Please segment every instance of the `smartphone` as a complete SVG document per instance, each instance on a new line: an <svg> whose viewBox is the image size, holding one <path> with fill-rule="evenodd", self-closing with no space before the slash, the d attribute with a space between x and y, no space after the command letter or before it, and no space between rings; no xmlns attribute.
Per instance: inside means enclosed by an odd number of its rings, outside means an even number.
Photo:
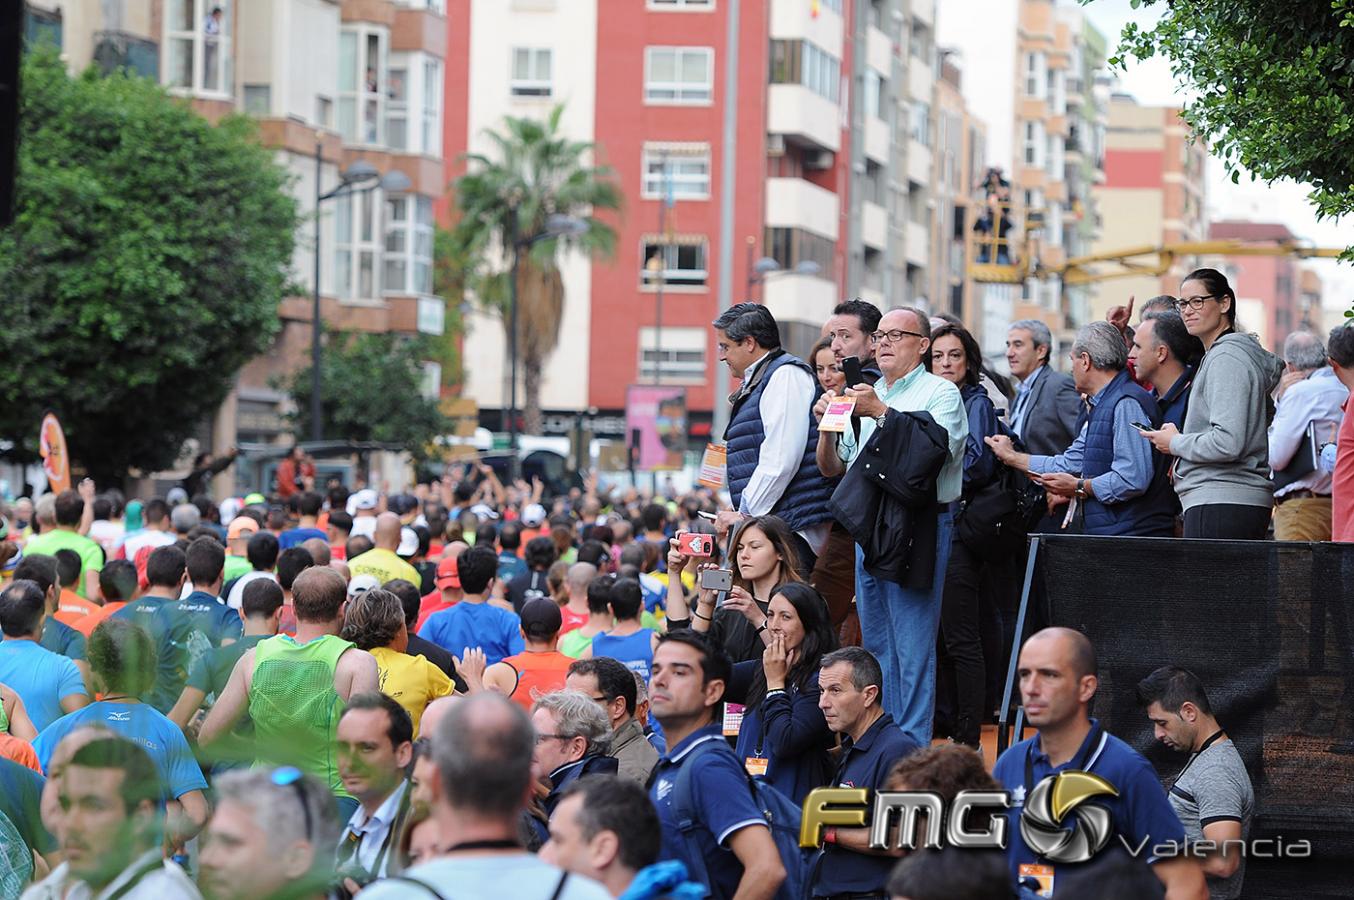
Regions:
<svg viewBox="0 0 1354 900"><path fill-rule="evenodd" d="M679 551L684 555L690 557L709 557L713 554L714 542L714 536L697 532L680 532L676 535Z"/></svg>
<svg viewBox="0 0 1354 900"><path fill-rule="evenodd" d="M727 592L732 588L732 572L728 569L705 569L700 572L699 587L704 590L722 591Z"/></svg>
<svg viewBox="0 0 1354 900"><path fill-rule="evenodd" d="M697 514L700 517L713 522L717 520L717 515L701 509Z"/></svg>
<svg viewBox="0 0 1354 900"><path fill-rule="evenodd" d="M1131 425L1136 428L1143 431L1153 431L1157 430L1157 427L1152 425L1132 420Z"/></svg>
<svg viewBox="0 0 1354 900"><path fill-rule="evenodd" d="M840 365L845 378L845 387L853 387L864 382L859 359L854 356L848 356L842 358Z"/></svg>

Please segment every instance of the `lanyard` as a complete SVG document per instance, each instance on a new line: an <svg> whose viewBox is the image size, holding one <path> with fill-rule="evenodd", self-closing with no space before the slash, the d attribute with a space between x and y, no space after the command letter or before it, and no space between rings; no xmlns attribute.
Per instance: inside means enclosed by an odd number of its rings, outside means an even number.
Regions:
<svg viewBox="0 0 1354 900"><path fill-rule="evenodd" d="M507 849L522 850L521 844L517 841L505 839L487 840L471 841L454 844L442 849L439 855L448 855L453 853L474 850L498 850Z"/></svg>
<svg viewBox="0 0 1354 900"><path fill-rule="evenodd" d="M1101 726L1096 722L1089 733L1085 743L1085 748L1080 760L1073 759L1070 768L1075 770L1086 771L1087 762L1098 744L1101 731ZM1033 763L1033 742L1027 746L1027 751L1025 759L1025 796L1028 797L1034 786Z"/></svg>
<svg viewBox="0 0 1354 900"><path fill-rule="evenodd" d="M1184 767L1176 777L1175 781L1178 782L1197 758L1224 735L1224 730L1220 729L1213 734L1200 746L1199 750L1192 754Z"/></svg>

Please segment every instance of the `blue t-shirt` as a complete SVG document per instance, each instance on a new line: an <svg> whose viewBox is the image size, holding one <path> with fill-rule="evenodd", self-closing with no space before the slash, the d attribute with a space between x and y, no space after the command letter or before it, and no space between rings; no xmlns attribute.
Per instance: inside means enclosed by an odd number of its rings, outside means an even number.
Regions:
<svg viewBox="0 0 1354 900"><path fill-rule="evenodd" d="M42 635L39 643L46 649L74 660L86 660L86 637L77 630L49 615L44 622Z"/></svg>
<svg viewBox="0 0 1354 900"><path fill-rule="evenodd" d="M285 550L301 544L307 540L316 538L327 541L327 533L317 528L298 528L282 531L278 538L279 550Z"/></svg>
<svg viewBox="0 0 1354 900"><path fill-rule="evenodd" d="M642 628L633 634L621 637L616 637L607 632L598 633L592 640L592 654L594 658L609 657L619 661L641 676L647 685L650 678L653 655L653 630Z"/></svg>
<svg viewBox="0 0 1354 900"><path fill-rule="evenodd" d="M67 734L85 725L98 724L142 746L154 762L163 784L168 787L167 797L175 799L193 790L206 790L207 784L182 731L167 717L145 704L101 701L63 717L41 731L32 744L46 773L54 749Z"/></svg>
<svg viewBox="0 0 1354 900"><path fill-rule="evenodd" d="M526 573L528 569L526 562L511 551L501 551L498 555L498 567L496 576L497 580L506 583L519 575Z"/></svg>
<svg viewBox="0 0 1354 900"><path fill-rule="evenodd" d="M66 696L88 694L81 675L73 661L30 640L6 639L0 645L0 682L14 690L23 700L26 710L36 729L40 731L65 714L59 701Z"/></svg>
<svg viewBox="0 0 1354 900"><path fill-rule="evenodd" d="M224 640L237 640L243 635L243 623L240 613L227 605L214 595L203 591L195 591L185 598L163 607L163 612L173 623L182 619L189 629L204 636L212 648L221 646ZM205 654L201 653L190 653L192 663Z"/></svg>
<svg viewBox="0 0 1354 900"><path fill-rule="evenodd" d="M156 678L150 690L139 698L162 712L168 712L177 700L187 677L189 649L195 642L202 643L200 635L195 638L193 625L189 618L177 615L169 609L178 602L155 596L147 596L128 603L109 617L129 621L146 631L156 648L157 658Z"/></svg>
<svg viewBox="0 0 1354 900"><path fill-rule="evenodd" d="M485 653L489 665L526 650L520 631L520 619L516 614L488 603L469 603L463 601L448 609L439 611L430 616L419 631L419 636L458 656L468 647L480 647Z"/></svg>
<svg viewBox="0 0 1354 900"><path fill-rule="evenodd" d="M766 826L766 821L754 799L745 768L729 747L719 725L710 725L692 732L656 763L648 794L658 813L661 825L662 841L659 859L683 861L694 881L700 869L699 860L703 860L711 883L707 886L714 898L729 898L735 894L744 868L728 846L728 839L739 830L754 825ZM684 835L679 828L675 792L678 776L687 758L695 758L690 796L693 807L688 813L701 826ZM691 752L699 746L698 756Z"/></svg>
<svg viewBox="0 0 1354 900"><path fill-rule="evenodd" d="M1093 718L1090 731L1071 760L1055 768L1043 752L1038 736L1018 743L1007 749L998 760L993 771L993 777L1012 793L1012 806L1008 813L1008 861L1013 878L1018 879L1021 864L1050 864L1037 857L1024 843L1019 824L1026 794L1045 778L1058 772L1070 770L1086 771L1105 779L1119 791L1118 797L1099 797L1089 801L1103 806L1111 812L1114 834L1108 846L1122 850L1121 836L1136 848L1147 837L1141 859L1150 864L1158 860L1149 854L1152 847L1167 842L1184 842L1184 831L1151 764L1123 741L1105 732Z"/></svg>

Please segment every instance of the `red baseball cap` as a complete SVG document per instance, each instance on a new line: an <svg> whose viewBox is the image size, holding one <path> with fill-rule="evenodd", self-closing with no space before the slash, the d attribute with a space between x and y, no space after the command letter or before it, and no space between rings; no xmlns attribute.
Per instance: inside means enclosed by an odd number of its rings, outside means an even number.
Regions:
<svg viewBox="0 0 1354 900"><path fill-rule="evenodd" d="M435 577L435 585L439 590L449 588L461 588L461 582L459 577L457 560L454 556L448 555L443 557L437 566Z"/></svg>

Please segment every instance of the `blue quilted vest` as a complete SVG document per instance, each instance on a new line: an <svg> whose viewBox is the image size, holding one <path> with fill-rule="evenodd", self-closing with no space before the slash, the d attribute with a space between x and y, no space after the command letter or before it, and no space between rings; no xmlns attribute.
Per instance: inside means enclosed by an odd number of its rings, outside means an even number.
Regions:
<svg viewBox="0 0 1354 900"><path fill-rule="evenodd" d="M1153 479L1146 493L1127 501L1109 505L1092 498L1084 500L1086 534L1098 535L1171 536L1177 501L1167 478L1167 459L1153 451ZM1120 372L1108 385L1090 413L1087 424L1081 477L1090 479L1110 471L1113 460L1114 409L1120 400L1128 396L1141 407L1144 422L1159 426L1161 415L1155 397L1131 381L1126 370Z"/></svg>
<svg viewBox="0 0 1354 900"><path fill-rule="evenodd" d="M757 465L761 446L765 438L765 430L760 413L760 398L774 371L785 364L795 366L812 376L812 371L806 363L783 351L772 351L772 356L764 362L754 374L756 385L733 406L724 436L727 454L727 470L730 492L734 509L739 507L742 493ZM808 420L808 437L798 470L771 513L784 519L792 531L798 531L831 519L828 503L834 485L822 476L816 464L817 429L811 408L804 413Z"/></svg>

